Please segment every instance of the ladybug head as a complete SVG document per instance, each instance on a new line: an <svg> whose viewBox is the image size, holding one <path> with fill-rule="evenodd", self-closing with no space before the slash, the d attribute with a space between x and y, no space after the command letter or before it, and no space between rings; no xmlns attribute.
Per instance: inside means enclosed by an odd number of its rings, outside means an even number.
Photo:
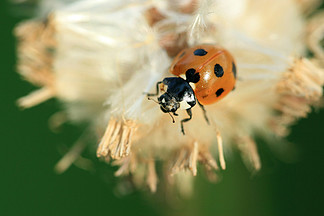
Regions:
<svg viewBox="0 0 324 216"><path fill-rule="evenodd" d="M180 103L176 100L176 98L171 96L167 93L163 93L158 99L158 101L160 105L161 110L165 113L167 113L172 112L172 113L176 112L179 107L180 107Z"/></svg>

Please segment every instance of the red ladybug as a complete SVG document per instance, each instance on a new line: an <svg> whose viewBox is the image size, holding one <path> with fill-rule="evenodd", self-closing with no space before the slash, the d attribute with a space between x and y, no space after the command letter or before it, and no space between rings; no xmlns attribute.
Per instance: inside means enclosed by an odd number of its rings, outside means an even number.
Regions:
<svg viewBox="0 0 324 216"><path fill-rule="evenodd" d="M191 120L192 116L191 108L196 105L196 100L202 109L203 109L206 121L208 121L203 105L207 105L212 104L221 99L234 89L236 80L236 67L235 62L231 54L226 50L220 47L213 45L199 45L182 50L175 58L170 68L171 73L178 77L168 77L164 79L156 84L156 93L146 95L151 96L157 96L160 90L159 85L162 84L160 89L166 89L165 93L158 97L158 102L162 111L166 113L172 113L176 116L178 115L176 112L179 108L187 111L189 118L181 119L181 130L184 135L183 123Z"/></svg>

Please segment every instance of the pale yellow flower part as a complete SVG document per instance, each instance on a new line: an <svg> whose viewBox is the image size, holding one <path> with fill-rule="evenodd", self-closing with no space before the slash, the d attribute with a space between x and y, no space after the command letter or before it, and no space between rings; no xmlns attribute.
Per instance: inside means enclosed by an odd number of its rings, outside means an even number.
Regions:
<svg viewBox="0 0 324 216"><path fill-rule="evenodd" d="M288 133L291 124L311 111L311 106L317 103L322 96L322 88L324 81L322 40L324 29L322 11L307 20L305 14L309 14L320 1L276 0L229 0L225 1L197 0L150 0L100 0L96 1L86 0L64 2L58 1L43 1L42 13L48 11L48 4L52 9L45 20L31 20L20 24L16 29L16 34L20 41L18 48L18 71L26 80L41 88L18 100L20 107L29 108L53 97L63 102L63 111L51 117L52 125L60 125L66 120L77 122L87 122L91 129L85 133L95 133L98 139L91 142L94 146L98 145L97 156L119 167L115 175L119 176L132 174L134 183L140 187L147 187L154 193L162 178L179 189L183 194L190 194L193 177L200 174L196 164L201 164L208 178L212 181L219 180L215 170L226 169L226 160L232 148L239 149L246 164L253 172L262 168L254 136L259 135L269 138L276 136L283 137ZM186 136L181 133L179 121L185 117L187 113L180 111L174 125L170 116L160 111L159 105L148 99L144 93L154 91L156 83L164 78L171 75L168 70L174 56L183 48L204 43L218 44L231 52L237 63L238 78L235 90L219 102L205 106L210 123L206 123L202 111L198 106L193 108L193 119L185 124ZM80 140L56 166L57 172L62 172L77 160L86 145ZM155 161L161 161L163 165L163 173L156 173ZM307 49L315 54L312 59L307 58Z"/></svg>

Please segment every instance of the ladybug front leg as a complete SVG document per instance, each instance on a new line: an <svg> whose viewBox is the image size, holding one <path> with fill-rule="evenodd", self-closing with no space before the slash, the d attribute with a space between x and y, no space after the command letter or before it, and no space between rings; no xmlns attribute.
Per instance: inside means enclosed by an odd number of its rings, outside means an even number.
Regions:
<svg viewBox="0 0 324 216"><path fill-rule="evenodd" d="M153 96L157 96L159 93L159 85L164 81L160 81L156 83L156 93L145 93L148 97Z"/></svg>
<svg viewBox="0 0 324 216"><path fill-rule="evenodd" d="M186 110L188 115L189 115L189 118L183 119L181 121L181 131L183 134L184 136L185 134L183 126L183 123L188 121L192 119L192 113L191 108L190 108Z"/></svg>

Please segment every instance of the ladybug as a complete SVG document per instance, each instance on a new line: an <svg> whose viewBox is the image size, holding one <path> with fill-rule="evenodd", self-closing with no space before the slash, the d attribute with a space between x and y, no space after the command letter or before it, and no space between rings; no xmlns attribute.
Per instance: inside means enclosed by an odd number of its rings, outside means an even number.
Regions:
<svg viewBox="0 0 324 216"><path fill-rule="evenodd" d="M204 106L205 105L213 104L224 97L234 89L236 81L236 67L234 59L228 51L218 46L212 45L198 45L193 47L182 50L175 58L172 63L169 72L178 77L169 77L165 78L161 81L157 82L156 87L156 93L148 93L147 97L159 95L159 90L166 91L158 98L158 102L162 111L177 116L176 110L180 109L185 109L189 117L181 120L181 130L184 135L183 123L192 119L192 113L191 108L195 106L197 102L203 111L205 119L209 123Z"/></svg>

